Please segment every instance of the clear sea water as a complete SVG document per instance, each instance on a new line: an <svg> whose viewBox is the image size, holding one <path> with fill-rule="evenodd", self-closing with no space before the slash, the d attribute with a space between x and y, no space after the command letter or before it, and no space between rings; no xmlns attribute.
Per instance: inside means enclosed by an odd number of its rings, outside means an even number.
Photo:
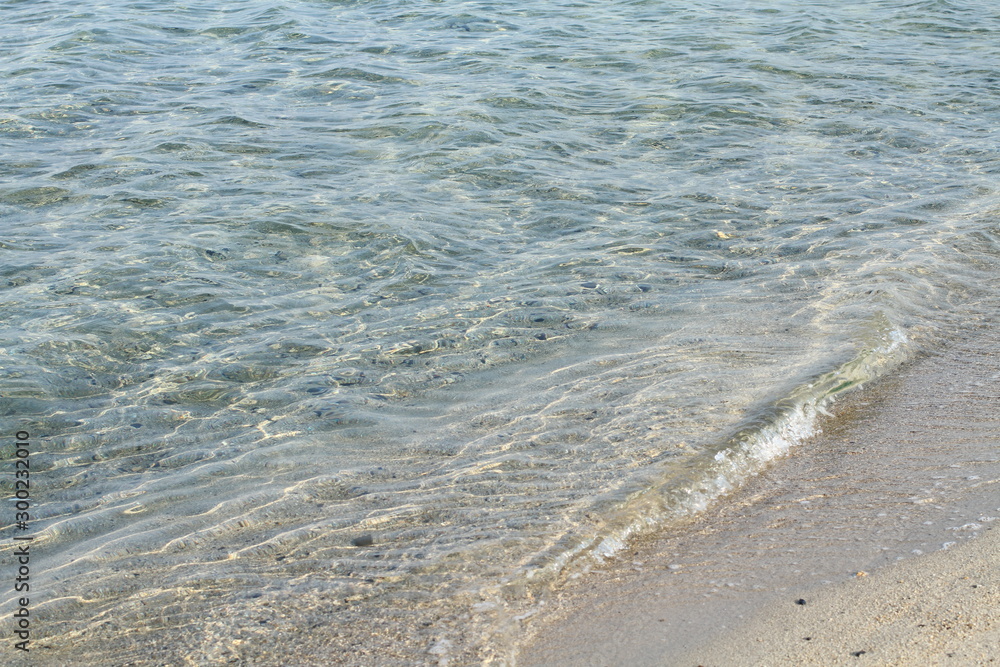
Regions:
<svg viewBox="0 0 1000 667"><path fill-rule="evenodd" d="M1000 237L1000 7L985 0L840 2L452 0L169 2L3 1L0 52L0 307L0 410L4 458L11 462L17 430L32 436L32 609L35 664L222 664L346 664L503 663L546 588L583 563L612 556L637 532L668 529L793 447L802 455L840 393L890 372L914 353L945 344L957 324L996 314ZM7 572L16 528L11 500L0 517ZM6 584L0 611L8 622L18 597ZM4 497L12 495L12 463L2 478Z"/></svg>

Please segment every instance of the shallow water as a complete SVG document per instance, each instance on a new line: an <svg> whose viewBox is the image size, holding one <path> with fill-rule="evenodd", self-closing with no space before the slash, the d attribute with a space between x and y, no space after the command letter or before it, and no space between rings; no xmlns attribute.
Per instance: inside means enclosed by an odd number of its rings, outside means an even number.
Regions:
<svg viewBox="0 0 1000 667"><path fill-rule="evenodd" d="M832 594L830 585L874 575L891 584L879 588L888 601L884 613L858 614L852 622L859 627L909 616L908 627L929 627L950 616L948 611L929 612L920 587L937 578L953 582L955 591L977 585L944 566L922 567L929 580L884 569L895 563L950 549L978 549L986 556L987 533L1000 517L1000 455L997 445L1000 362L1000 339L994 326L963 326L947 347L923 356L869 387L837 401L836 418L824 421L824 434L808 441L803 454L777 461L721 503L665 531L631 542L627 553L588 572L573 572L557 591L534 605L538 611L521 631L534 639L521 643L516 665L557 665L836 664L853 660L846 649L813 659L746 657L754 644L796 650L806 636L859 641L855 632L831 632L829 624L846 611L827 612L814 631L781 635L787 622L741 632L745 640L731 643L726 637L769 609L797 608L796 602L825 604ZM884 636L865 647L877 664L934 663L934 659L890 656L891 646L907 645L924 655L934 651L935 640L885 641ZM963 657L958 644L944 651L969 664L985 664L987 659L973 657L977 647L973 641ZM895 582L913 584L917 594L889 600ZM845 598L856 611L860 589ZM717 650L728 645L737 651L724 659ZM913 620L912 610L920 609L924 618Z"/></svg>
<svg viewBox="0 0 1000 667"><path fill-rule="evenodd" d="M98 661L269 660L293 637L314 632L311 656L337 653L342 662L504 659L503 631L548 581L580 559L612 555L632 535L697 510L811 434L837 394L886 373L926 346L946 344L954 321L995 314L1000 158L997 143L1000 13L986 2L777 3L763 9L744 3L291 2L250 1L235 8L118 1L84 9L61 2L8 2L0 49L3 77L0 301L5 317L0 412L8 436L25 429L38 444L32 456L38 639Z"/></svg>

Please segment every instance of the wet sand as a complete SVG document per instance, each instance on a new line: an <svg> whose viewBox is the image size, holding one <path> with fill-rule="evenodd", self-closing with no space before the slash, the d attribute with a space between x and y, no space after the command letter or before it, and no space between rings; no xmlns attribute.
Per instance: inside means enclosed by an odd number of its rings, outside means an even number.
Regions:
<svg viewBox="0 0 1000 667"><path fill-rule="evenodd" d="M865 388L840 400L822 435L794 451L726 500L685 524L638 542L626 555L567 581L531 620L516 665L817 665L1000 664L1000 501L1000 337L983 327L916 361L878 386Z"/></svg>

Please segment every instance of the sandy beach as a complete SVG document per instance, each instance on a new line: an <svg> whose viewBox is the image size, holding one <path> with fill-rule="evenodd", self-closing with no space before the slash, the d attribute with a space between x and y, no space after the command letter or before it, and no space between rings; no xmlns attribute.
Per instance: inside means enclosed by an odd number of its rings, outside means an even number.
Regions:
<svg viewBox="0 0 1000 667"><path fill-rule="evenodd" d="M1000 553L1000 533L989 529L980 538L956 548L905 561L869 576L856 576L855 580L814 590L814 600L803 605L773 603L763 608L756 619L705 646L676 658L676 664L727 665L837 665L866 664L898 665L939 664L984 665L1000 661L1000 570L997 566ZM664 664L674 664L674 657L664 659Z"/></svg>
<svg viewBox="0 0 1000 667"><path fill-rule="evenodd" d="M1000 513L1000 395L1000 346L996 335L979 329L914 362L877 386L864 388L841 400L821 435L773 465L730 498L684 524L640 541L625 556L567 580L533 619L517 665L877 665L988 664L1000 662L1000 535L995 529Z"/></svg>

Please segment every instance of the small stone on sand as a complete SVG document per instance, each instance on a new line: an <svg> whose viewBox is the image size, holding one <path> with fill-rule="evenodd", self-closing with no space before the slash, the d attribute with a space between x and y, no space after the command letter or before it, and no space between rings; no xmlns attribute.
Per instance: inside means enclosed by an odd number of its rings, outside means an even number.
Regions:
<svg viewBox="0 0 1000 667"><path fill-rule="evenodd" d="M358 547L363 547L372 546L374 542L373 536L370 534L367 534L354 538L351 542L352 545Z"/></svg>

